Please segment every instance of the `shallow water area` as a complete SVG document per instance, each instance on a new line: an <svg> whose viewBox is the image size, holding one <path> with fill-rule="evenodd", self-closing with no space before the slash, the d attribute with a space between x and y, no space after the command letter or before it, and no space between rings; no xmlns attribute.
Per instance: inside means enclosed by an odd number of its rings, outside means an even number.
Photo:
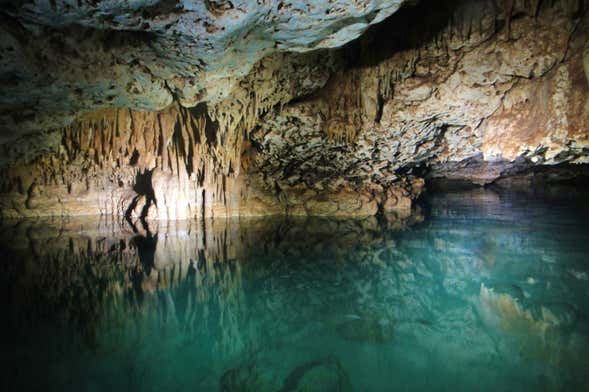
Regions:
<svg viewBox="0 0 589 392"><path fill-rule="evenodd" d="M159 223L117 222L91 219L10 221L2 222L0 280L5 314L0 337L3 390L69 390L338 391L445 391L584 390L589 384L589 211L586 194L565 191L525 193L478 189L429 195L415 215L355 220L272 218Z"/></svg>

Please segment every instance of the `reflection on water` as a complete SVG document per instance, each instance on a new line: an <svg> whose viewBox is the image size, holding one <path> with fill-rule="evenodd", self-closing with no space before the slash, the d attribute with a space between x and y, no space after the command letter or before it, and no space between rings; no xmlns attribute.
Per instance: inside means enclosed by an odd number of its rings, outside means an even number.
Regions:
<svg viewBox="0 0 589 392"><path fill-rule="evenodd" d="M163 223L148 225L85 220L5 222L1 230L0 290L4 299L4 319L0 332L3 390L211 390L215 391L484 390L573 390L589 386L589 315L586 307L589 302L589 214L581 198L551 199L478 190L440 195L427 201L425 221L421 215L360 220L270 219Z"/></svg>

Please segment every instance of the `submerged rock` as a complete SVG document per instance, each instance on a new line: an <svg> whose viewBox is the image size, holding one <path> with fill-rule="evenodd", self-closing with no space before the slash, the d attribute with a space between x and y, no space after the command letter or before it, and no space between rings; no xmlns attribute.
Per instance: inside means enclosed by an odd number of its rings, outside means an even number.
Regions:
<svg viewBox="0 0 589 392"><path fill-rule="evenodd" d="M285 380L280 392L311 392L315 391L346 392L350 392L352 389L349 377L339 360L333 357L312 361L299 366L292 371Z"/></svg>
<svg viewBox="0 0 589 392"><path fill-rule="evenodd" d="M263 371L254 364L250 364L230 369L223 373L219 382L221 392L314 392L312 391L321 392L325 391L336 392L349 392L353 390L348 375L338 359L333 357L327 357L307 362L296 367L288 374L284 380L281 388L277 387L264 376Z"/></svg>
<svg viewBox="0 0 589 392"><path fill-rule="evenodd" d="M268 383L268 381L262 377L260 371L252 364L247 365L226 370L221 377L219 384L219 392L272 392L276 390L276 387Z"/></svg>

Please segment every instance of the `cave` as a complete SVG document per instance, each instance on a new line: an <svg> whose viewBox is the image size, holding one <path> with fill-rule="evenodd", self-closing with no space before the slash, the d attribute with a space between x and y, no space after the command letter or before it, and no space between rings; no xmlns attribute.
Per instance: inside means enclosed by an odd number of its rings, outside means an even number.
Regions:
<svg viewBox="0 0 589 392"><path fill-rule="evenodd" d="M589 8L585 0L176 0L119 1L5 0L0 6L0 284L5 313L0 329L1 385L5 391L53 390L342 391L471 391L586 390L589 383Z"/></svg>

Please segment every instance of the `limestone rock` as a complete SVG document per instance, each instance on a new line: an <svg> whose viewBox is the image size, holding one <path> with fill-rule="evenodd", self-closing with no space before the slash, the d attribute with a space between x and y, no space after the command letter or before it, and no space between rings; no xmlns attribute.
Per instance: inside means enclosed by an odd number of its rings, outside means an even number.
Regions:
<svg viewBox="0 0 589 392"><path fill-rule="evenodd" d="M560 2L531 9L523 4L515 5L519 18L512 20L488 0L434 7L430 4L402 10L362 38L348 50L347 56L353 59L317 94L265 116L260 128L252 135L266 151L261 157L260 170L272 176L283 172L287 181L294 175L308 182L319 182L313 176L328 180L345 174L363 181L369 179L385 186L416 167L426 167L430 176L461 179L483 184L534 165L587 162L589 137L588 84L585 69L589 24L588 17L573 4ZM400 39L397 44L378 39L385 34ZM403 21L419 18L420 23L408 24ZM431 25L439 25L439 30L432 30Z"/></svg>
<svg viewBox="0 0 589 392"><path fill-rule="evenodd" d="M0 26L1 116L6 132L0 132L0 217L99 214L134 218L173 219L280 214L346 216L405 214L424 187L422 177L464 180L483 185L537 166L589 163L589 19L584 2L561 0L551 2L425 1L400 8L402 0L363 0L337 3L296 1L231 1L120 3L8 2Z"/></svg>

